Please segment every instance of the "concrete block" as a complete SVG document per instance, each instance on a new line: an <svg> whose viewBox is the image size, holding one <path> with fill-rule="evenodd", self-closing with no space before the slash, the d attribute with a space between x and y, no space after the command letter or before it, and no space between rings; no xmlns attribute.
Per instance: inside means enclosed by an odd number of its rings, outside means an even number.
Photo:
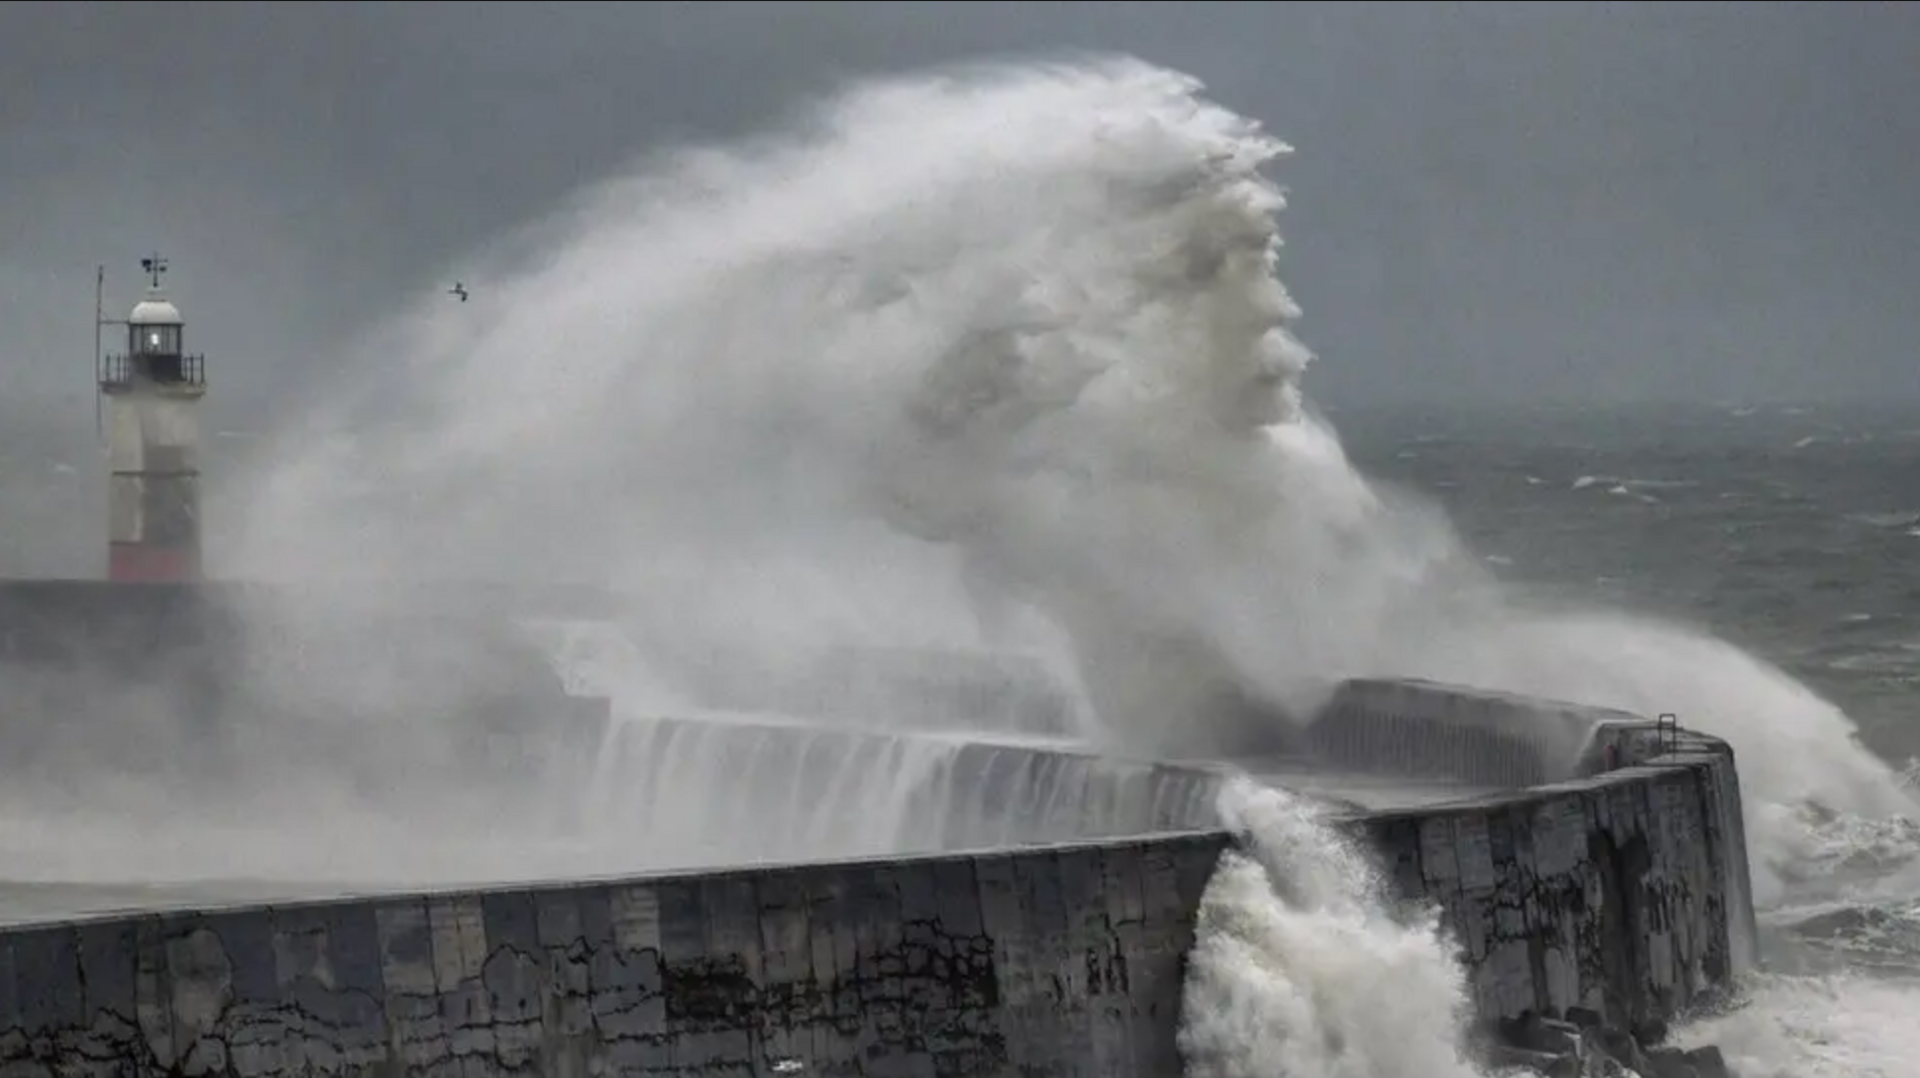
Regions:
<svg viewBox="0 0 1920 1078"><path fill-rule="evenodd" d="M566 1045L584 1041L592 1033L590 953L580 909L580 892L566 889L543 889L532 894L536 932L546 966L546 990L547 994L543 1059L550 1053L566 1053Z"/></svg>
<svg viewBox="0 0 1920 1078"><path fill-rule="evenodd" d="M388 1023L396 1061L410 1073L459 1077L453 1063L450 1032L440 1011L426 898L386 902L374 908ZM176 1017L176 1029L183 1023Z"/></svg>
<svg viewBox="0 0 1920 1078"><path fill-rule="evenodd" d="M1072 1074L1085 1065L1092 1050L1086 1021L1085 968L1074 963L1080 941L1072 937L1065 900L1059 854L1051 849L1013 859L1017 897L1035 989L1023 1016L1025 1039L1016 1046L1015 1058L1029 1061L1046 1073Z"/></svg>
<svg viewBox="0 0 1920 1078"><path fill-rule="evenodd" d="M937 880L931 862L904 862L885 871L898 905L899 949L897 963L900 1048L890 1061L891 1073L919 1077L935 1074L937 1057L964 1054L972 1045L955 1014L965 1006L966 984L972 975L971 954L964 942L954 940L941 922Z"/></svg>
<svg viewBox="0 0 1920 1078"><path fill-rule="evenodd" d="M391 1040L386 1008L386 993L374 906L368 902L272 910L274 975L282 1002L276 1013L282 1028L276 1040L271 1031L263 1037L258 1065L262 1073L300 1074L310 1070L356 1073L377 1067L389 1058Z"/></svg>
<svg viewBox="0 0 1920 1078"><path fill-rule="evenodd" d="M72 1028L83 1023L85 1010L76 934L70 928L58 927L24 932L12 938L12 966L14 970L15 1007L23 1029L54 1030Z"/></svg>
<svg viewBox="0 0 1920 1078"><path fill-rule="evenodd" d="M812 992L807 996L813 1048L810 1072L840 1076L860 1073L860 987L858 983L858 945L852 924L852 877L857 869L822 867L806 872L807 915L812 934L810 967L812 971Z"/></svg>
<svg viewBox="0 0 1920 1078"><path fill-rule="evenodd" d="M1023 879L1016 874L1012 855L989 855L972 860L982 933L990 949L993 972L994 1005L1002 1062L987 1074L1018 1074L1017 1064L1027 1064L1032 1058L1031 1045L1043 1043L1047 1030L1045 1004L1047 980L1025 912Z"/></svg>
<svg viewBox="0 0 1920 1078"><path fill-rule="evenodd" d="M1142 1053L1139 1030L1143 1022L1141 993L1146 989L1140 978L1151 976L1150 963L1146 961L1147 928L1144 888L1144 849L1136 843L1109 847L1101 852L1101 890L1105 928L1110 941L1109 983L1101 1001L1106 1050L1096 1060L1112 1078L1146 1078L1139 1069Z"/></svg>
<svg viewBox="0 0 1920 1078"><path fill-rule="evenodd" d="M626 952L615 939L611 892L606 895L607 927L593 969L593 1013L597 1024L607 1019L628 1030L630 1042L645 1029L637 1015L651 988L660 994L659 1023L653 1031L669 1065L680 1072L727 1065L732 1046L718 1043L712 1034L724 1025L727 1011L742 1007L743 988L733 956L712 954L709 943L707 896L701 878L661 880L649 887L653 909L652 938L629 937L639 947ZM621 901L628 910L646 901L630 895ZM650 954L645 946L656 939Z"/></svg>
<svg viewBox="0 0 1920 1078"><path fill-rule="evenodd" d="M480 896L482 930L488 947L478 977L490 1009L494 1055L501 1070L522 1072L536 1065L541 1056L544 1016L551 983L550 966L539 941L537 913L532 893L525 891L503 891Z"/></svg>
<svg viewBox="0 0 1920 1078"><path fill-rule="evenodd" d="M135 1023L151 1062L163 1068L172 1068L176 1062L173 1019L161 919L155 915L136 919L133 961L135 969ZM16 976L31 976L31 972L16 968Z"/></svg>
<svg viewBox="0 0 1920 1078"><path fill-rule="evenodd" d="M1461 872L1457 842L1452 817L1445 815L1428 815L1420 821L1419 855L1425 894L1435 901L1449 905L1461 892Z"/></svg>
<svg viewBox="0 0 1920 1078"><path fill-rule="evenodd" d="M1199 894L1183 894L1175 853L1164 840L1136 845L1141 880L1142 916L1136 935L1138 942L1130 969L1136 1073L1144 1078L1180 1073L1174 1034L1179 1023L1186 954L1191 946L1193 916L1199 905Z"/></svg>
<svg viewBox="0 0 1920 1078"><path fill-rule="evenodd" d="M752 876L731 873L702 880L698 895L704 918L710 1016L702 1032L703 1052L714 1074L752 1075L760 1057L763 1015L760 986L765 982L759 942L759 905ZM649 960L659 938L651 888L615 888L616 942L624 952L636 947ZM658 1003L651 1009L643 1002L636 1024L643 1029L657 1022L654 1013L664 1014ZM620 896L631 895L631 929L623 929ZM644 999L660 1000L657 977L648 987L654 988ZM642 960L642 973L654 972L650 962Z"/></svg>
<svg viewBox="0 0 1920 1078"><path fill-rule="evenodd" d="M439 1022L446 1031L451 1069L465 1078L482 1078L497 1057L491 1002L482 979L488 949L479 895L453 895L432 897L425 904Z"/></svg>
<svg viewBox="0 0 1920 1078"><path fill-rule="evenodd" d="M46 930L73 933L81 990L81 1013L72 1034L77 1051L92 1059L137 1058L141 1053L136 1022L136 975L137 935L134 924L124 921L107 921ZM16 989L19 968L10 940L0 939L0 1020L19 1015L18 1028L24 1031L28 1026L18 1004Z"/></svg>
<svg viewBox="0 0 1920 1078"><path fill-rule="evenodd" d="M844 1001L845 1012L858 1021L857 1041L867 1072L890 1077L922 1074L927 1067L922 1051L909 1040L907 1011L910 991L898 881L899 863L873 863L849 874L843 925L852 949L852 965L840 973L855 989Z"/></svg>
<svg viewBox="0 0 1920 1078"><path fill-rule="evenodd" d="M800 870L790 869L766 873L756 880L755 893L758 921L758 944L761 961L761 1073L775 1073L787 1066L810 1063L815 1054L813 1025L821 1019L817 983L812 976L812 931L807 880Z"/></svg>
<svg viewBox="0 0 1920 1078"><path fill-rule="evenodd" d="M1124 1028L1118 1011L1124 1000L1125 956L1118 952L1118 943L1106 911L1104 849L1085 847L1060 851L1055 863L1058 869L1066 967L1074 1009L1075 1034L1072 1042L1091 1072L1110 1076L1123 1066Z"/></svg>

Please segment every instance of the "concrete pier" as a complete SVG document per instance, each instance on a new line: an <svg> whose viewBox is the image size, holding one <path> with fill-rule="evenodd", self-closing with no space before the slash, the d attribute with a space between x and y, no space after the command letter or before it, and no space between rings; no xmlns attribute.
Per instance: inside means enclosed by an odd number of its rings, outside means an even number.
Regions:
<svg viewBox="0 0 1920 1078"><path fill-rule="evenodd" d="M1230 834L1189 833L1014 850L209 911L138 915L44 925L0 933L0 1071L115 1075L587 1075L627 1073L1169 1077L1180 1072L1174 1046L1183 965L1201 892ZM1438 904L1462 947L1483 1016L1588 1007L1619 1023L1679 1015L1751 962L1752 929L1733 755L1723 743L1683 731L1632 723L1599 731L1612 770L1500 795L1352 818L1405 896Z"/></svg>
<svg viewBox="0 0 1920 1078"><path fill-rule="evenodd" d="M171 766L186 786L219 786L254 769L221 745L270 721L309 760L324 729L363 748L373 732L424 728L427 762L465 777L506 774L532 805L576 816L582 802L623 843L665 826L651 795L623 801L606 790L648 792L687 775L738 793L700 838L750 833L745 857L792 853L797 822L839 838L877 817L880 847L923 855L345 896L286 880L247 880L241 888L75 888L0 880L0 899L28 922L0 930L0 1075L229 1076L333 1075L579 1078L631 1074L1172 1078L1183 974L1201 895L1222 851L1241 838L1212 829L1211 799L1225 766L1327 801L1375 852L1400 898L1436 906L1460 947L1483 1018L1589 1009L1620 1028L1681 1015L1753 964L1755 937L1738 775L1724 742L1616 712L1396 678L1348 682L1304 729L1248 705L1238 746L1278 757L1176 762L1108 760L1063 736L1063 712L1029 689L1027 673L985 665L956 676L936 659L894 655L884 677L853 661L755 690L776 696L800 685L823 721L715 722L712 716L617 724L603 700L579 700L510 623L591 614L592 592L429 589L403 595L240 586L92 586L0 585L0 775L26 800L46 777ZM854 775L877 770L905 799L793 820L811 790L846 792ZM422 754L375 752L373 773L341 772L377 791L425 774ZM996 736L954 734L982 713L1001 717ZM79 917L82 908L135 903L173 907ZM933 706L947 678L968 690Z"/></svg>

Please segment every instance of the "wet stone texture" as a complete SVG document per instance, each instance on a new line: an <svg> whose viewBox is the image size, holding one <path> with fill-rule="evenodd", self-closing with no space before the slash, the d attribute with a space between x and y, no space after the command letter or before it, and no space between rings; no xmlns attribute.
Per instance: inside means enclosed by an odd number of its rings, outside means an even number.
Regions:
<svg viewBox="0 0 1920 1078"><path fill-rule="evenodd" d="M0 1076L237 1076L323 1075L590 1078L607 1075L1173 1078L1182 971L1198 901L1228 836L1208 834L883 862L851 862L584 885L109 919L0 932ZM1670 1017L1702 998L1738 967L1745 888L1728 881L1728 865L1744 867L1731 758L1717 743L1697 741L1602 776L1489 801L1359 820L1402 893L1439 903L1470 961L1477 1000L1488 1017L1592 1012L1623 1028Z"/></svg>
<svg viewBox="0 0 1920 1078"><path fill-rule="evenodd" d="M1723 743L1683 731L1671 732L1664 750L1602 775L1466 803L1368 816L1355 822L1379 852L1394 890L1409 900L1437 903L1469 966L1477 1010L1488 1020L1586 1010L1623 1029L1665 1022L1717 999L1734 975L1751 967L1754 931L1738 787L1731 750Z"/></svg>
<svg viewBox="0 0 1920 1078"><path fill-rule="evenodd" d="M1192 911L1226 839L1204 835L986 856L861 863L670 878L626 884L406 898L195 915L165 915L18 930L0 936L0 1072L9 1075L525 1075L549 1078L618 1074L941 1076L1014 1073L1163 1076L1178 1071L1170 1051Z"/></svg>

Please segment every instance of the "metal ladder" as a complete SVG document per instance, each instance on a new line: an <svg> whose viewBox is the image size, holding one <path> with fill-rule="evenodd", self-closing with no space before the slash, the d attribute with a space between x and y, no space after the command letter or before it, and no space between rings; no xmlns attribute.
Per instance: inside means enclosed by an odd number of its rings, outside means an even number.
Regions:
<svg viewBox="0 0 1920 1078"><path fill-rule="evenodd" d="M1656 719L1656 734L1659 747L1663 754L1676 752L1679 740L1677 714L1668 712L1659 714Z"/></svg>

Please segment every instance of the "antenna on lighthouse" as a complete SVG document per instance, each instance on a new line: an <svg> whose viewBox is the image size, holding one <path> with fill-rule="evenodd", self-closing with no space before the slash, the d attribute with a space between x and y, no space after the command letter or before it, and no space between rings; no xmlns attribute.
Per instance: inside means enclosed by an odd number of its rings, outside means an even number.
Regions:
<svg viewBox="0 0 1920 1078"><path fill-rule="evenodd" d="M96 271L96 296L94 326L94 368L96 384L102 365L102 333L106 323L104 309L104 264L99 264ZM96 445L100 443L103 436L103 413L104 397L96 391L93 394L95 409Z"/></svg>
<svg viewBox="0 0 1920 1078"><path fill-rule="evenodd" d="M96 289L94 347L94 366L97 380L104 379L107 366L103 350L103 329L109 326L126 326L129 322L123 318L108 318L105 312L104 301L104 288L105 266L101 264L96 266ZM142 268L149 274L154 290L159 288L159 274L166 271L166 260L156 254L141 260ZM104 401L101 394L95 393L95 404L96 442L104 438Z"/></svg>

